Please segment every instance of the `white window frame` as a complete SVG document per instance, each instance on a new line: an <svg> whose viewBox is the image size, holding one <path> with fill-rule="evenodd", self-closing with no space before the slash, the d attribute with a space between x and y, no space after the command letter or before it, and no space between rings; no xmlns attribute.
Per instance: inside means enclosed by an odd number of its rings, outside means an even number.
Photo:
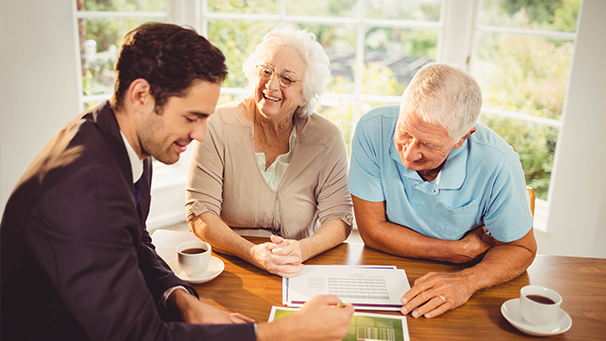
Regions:
<svg viewBox="0 0 606 341"><path fill-rule="evenodd" d="M411 29L434 29L438 31L438 41L436 61L456 65L468 71L472 69L475 60L478 35L485 32L530 35L549 38L576 41L576 33L571 33L498 27L479 24L478 15L482 0L442 0L440 22L426 22L403 20L365 19L367 0L359 0L357 16L344 18L337 17L295 16L286 15L286 0L277 0L278 14L253 14L213 13L207 11L208 0L168 0L168 13L160 12L75 12L75 19L84 18L147 18L151 20L168 17L168 22L193 27L205 37L208 33L207 29L209 20L223 19L230 20L261 20L274 21L280 26L294 23L334 25L339 24L355 25L357 33L354 81L354 93L326 93L322 99L323 104L338 100L353 101L352 132L362 113L360 107L362 102L400 103L401 97L362 94L362 73L364 61L365 34L367 27L385 27ZM176 166L159 165L155 167L154 183L153 187L156 191L175 187L184 188L190 152L186 152ZM562 121L533 116L528 114L483 106L482 112L557 128L562 128ZM549 209L549 203L538 198L535 214L535 228L546 230L546 221ZM83 96L80 90L80 99L81 107L87 102L95 102L109 98L111 94ZM242 96L248 93L247 89L226 87L221 89L223 94ZM164 219L164 223L171 219ZM79 86L83 85L80 79Z"/></svg>
<svg viewBox="0 0 606 341"><path fill-rule="evenodd" d="M479 24L479 12L483 0L473 0L474 25L473 30L467 33L474 40L470 47L468 60L469 62L467 70L469 71L473 69L473 64L477 59L477 48L480 33L506 34L532 36L552 39L569 40L576 44L577 33L538 30L534 30L484 25ZM561 119L553 119L534 116L524 113L495 108L484 105L482 107L482 114L486 113L494 115L523 121L539 125L553 127L561 131L562 125ZM535 202L534 228L543 232L547 232L547 221L549 214L550 201L537 198ZM550 181L550 189L553 184L553 171L556 167L556 159L552 166L552 175ZM572 69L572 58L570 67ZM458 1L456 5L460 5Z"/></svg>
<svg viewBox="0 0 606 341"><path fill-rule="evenodd" d="M172 18L175 23L191 25L205 37L208 33L207 29L209 20L224 19L228 20L267 21L276 22L278 26L282 26L295 23L329 25L343 24L354 25L357 32L354 84L354 93L337 93L327 92L322 97L321 103L325 104L340 100L353 101L352 130L362 113L360 107L362 102L369 102L400 103L402 96L389 96L362 94L362 73L364 61L365 33L367 27L382 27L412 29L434 29L438 31L438 53L437 60L440 61L441 38L444 34L444 24L443 20L446 6L442 6L441 20L437 22L429 22L405 20L391 20L366 18L366 0L359 0L357 13L355 17L300 16L286 15L286 0L277 0L278 14L272 14L216 13L206 11L208 0L174 0L173 14ZM248 94L247 89L223 87L222 94L234 95L238 96ZM452 0L442 0L446 3Z"/></svg>

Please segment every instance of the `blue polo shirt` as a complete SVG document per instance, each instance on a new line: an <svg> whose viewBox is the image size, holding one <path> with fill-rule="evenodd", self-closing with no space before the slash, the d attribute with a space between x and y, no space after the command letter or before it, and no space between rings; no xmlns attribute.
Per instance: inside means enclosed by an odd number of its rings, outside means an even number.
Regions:
<svg viewBox="0 0 606 341"><path fill-rule="evenodd" d="M363 116L357 125L351 146L352 150L348 187L352 195L370 202L386 201L386 215L389 222L408 227L426 236L446 240L459 240L469 231L484 224L494 238L502 242L511 242L524 236L532 228L533 220L526 197L526 186L519 156L506 142L493 131L480 124L476 124L477 130L458 148L451 151L439 176L431 182L423 181L416 171L411 171L404 166L393 140L399 109L399 105L390 105L373 109Z"/></svg>

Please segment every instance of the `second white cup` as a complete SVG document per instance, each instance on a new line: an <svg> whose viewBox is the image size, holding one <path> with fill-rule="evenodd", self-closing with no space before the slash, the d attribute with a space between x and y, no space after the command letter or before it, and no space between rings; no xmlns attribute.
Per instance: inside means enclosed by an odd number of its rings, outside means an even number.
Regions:
<svg viewBox="0 0 606 341"><path fill-rule="evenodd" d="M212 249L211 244L201 241L190 241L179 244L176 248L178 264L181 270L188 276L194 276L202 274L207 269L211 257Z"/></svg>
<svg viewBox="0 0 606 341"><path fill-rule="evenodd" d="M545 325L554 320L560 309L562 298L556 291L545 287L533 285L524 286L520 291L520 311L525 322L531 325Z"/></svg>

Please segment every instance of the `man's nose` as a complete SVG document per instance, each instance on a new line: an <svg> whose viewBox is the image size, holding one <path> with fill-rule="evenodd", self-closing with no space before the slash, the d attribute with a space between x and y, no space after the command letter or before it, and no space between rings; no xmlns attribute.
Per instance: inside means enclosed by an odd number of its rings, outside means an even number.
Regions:
<svg viewBox="0 0 606 341"><path fill-rule="evenodd" d="M415 139L413 139L407 144L403 145L402 150L403 157L406 161L410 162L414 162L417 161L422 158L422 154L421 154L419 146L419 142Z"/></svg>
<svg viewBox="0 0 606 341"><path fill-rule="evenodd" d="M199 141L200 142L204 140L207 126L206 121L207 120L204 120L198 124L194 125L194 128L190 134L190 138L193 140Z"/></svg>

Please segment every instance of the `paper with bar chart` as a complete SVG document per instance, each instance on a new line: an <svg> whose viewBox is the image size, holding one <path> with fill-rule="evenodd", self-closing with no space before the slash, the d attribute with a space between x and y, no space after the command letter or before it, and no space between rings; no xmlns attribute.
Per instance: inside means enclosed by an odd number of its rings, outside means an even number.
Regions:
<svg viewBox="0 0 606 341"><path fill-rule="evenodd" d="M306 265L305 269L298 275L292 278L283 278L283 304L292 307L299 307L316 295L323 294L331 294L336 296L344 302L353 304L356 309L367 310L382 310L399 311L402 305L399 299L411 288L404 270L388 266L352 266L330 265Z"/></svg>

